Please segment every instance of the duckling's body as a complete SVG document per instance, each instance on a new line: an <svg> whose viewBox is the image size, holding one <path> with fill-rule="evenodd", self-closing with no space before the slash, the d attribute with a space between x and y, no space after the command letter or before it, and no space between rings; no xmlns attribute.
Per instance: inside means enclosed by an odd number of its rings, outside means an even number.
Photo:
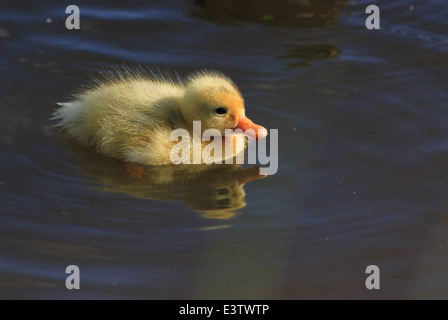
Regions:
<svg viewBox="0 0 448 320"><path fill-rule="evenodd" d="M227 78L217 72L201 72L190 77L186 83L176 82L159 77L146 78L142 76L123 76L99 83L95 87L77 95L74 101L60 104L60 108L54 113L54 118L59 120L59 125L71 136L83 145L95 147L102 154L126 161L152 165L171 163L170 153L177 141L170 141L171 132L176 129L185 129L192 134L193 121L201 121L203 131L210 128L218 129L224 137L225 129L236 129L241 118L247 119L244 113L244 101L236 86ZM245 146L237 145L232 155L223 155L223 159L234 156L243 150Z"/></svg>

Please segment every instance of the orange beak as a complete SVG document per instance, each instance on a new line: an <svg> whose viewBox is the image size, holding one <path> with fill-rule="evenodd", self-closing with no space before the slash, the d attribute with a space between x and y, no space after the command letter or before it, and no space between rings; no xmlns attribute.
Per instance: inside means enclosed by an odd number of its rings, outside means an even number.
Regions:
<svg viewBox="0 0 448 320"><path fill-rule="evenodd" d="M267 129L262 126L258 125L254 123L248 118L245 116L240 116L238 122L237 126L233 129L240 129L250 138L255 141L258 141L264 138L268 135L268 133ZM252 129L247 132L245 131L249 129Z"/></svg>

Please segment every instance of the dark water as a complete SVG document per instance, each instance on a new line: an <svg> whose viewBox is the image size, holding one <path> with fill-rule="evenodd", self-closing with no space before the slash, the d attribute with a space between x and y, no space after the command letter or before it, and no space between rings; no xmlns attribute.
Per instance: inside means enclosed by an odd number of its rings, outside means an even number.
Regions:
<svg viewBox="0 0 448 320"><path fill-rule="evenodd" d="M367 1L217 1L135 1L128 5L121 1L77 1L81 11L81 30L66 30L66 3L58 1L1 1L0 10L0 298L100 298L201 299L398 298L448 298L448 86L448 6L442 1L377 1L381 11L381 29L369 31L365 27ZM248 116L270 129L279 129L279 167L276 175L246 183L243 189L238 187L240 177L250 173L237 166L202 170L151 169L151 180L140 182L127 175L114 160L102 157L59 136L48 119L59 101L67 101L71 94L89 82L89 74L127 64L166 69L184 75L201 67L225 71L239 86L246 100ZM74 264L81 269L81 289L70 291L65 288L65 267ZM381 290L366 290L366 266L377 265L381 271Z"/></svg>

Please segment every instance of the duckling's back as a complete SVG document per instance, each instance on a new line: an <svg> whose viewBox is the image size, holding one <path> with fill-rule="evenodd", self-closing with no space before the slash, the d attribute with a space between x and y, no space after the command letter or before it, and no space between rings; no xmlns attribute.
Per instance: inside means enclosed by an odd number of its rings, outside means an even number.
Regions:
<svg viewBox="0 0 448 320"><path fill-rule="evenodd" d="M173 127L178 127L181 120L179 109L179 104L185 89L180 85L170 82L142 79L121 79L108 82L100 83L95 87L77 95L74 101L59 104L60 108L54 113L53 119L59 120L58 125L64 129L70 136L87 146L94 146L108 156L130 160L138 156L130 153L149 148L160 139L160 135L169 135Z"/></svg>

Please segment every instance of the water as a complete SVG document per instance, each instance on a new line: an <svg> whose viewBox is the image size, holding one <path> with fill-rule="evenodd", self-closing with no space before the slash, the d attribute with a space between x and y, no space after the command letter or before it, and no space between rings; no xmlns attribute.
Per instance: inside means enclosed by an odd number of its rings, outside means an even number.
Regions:
<svg viewBox="0 0 448 320"><path fill-rule="evenodd" d="M120 1L77 1L81 11L81 31L65 29L65 6L58 1L4 1L0 4L0 231L0 298L19 298L282 299L323 298L448 298L448 216L448 120L447 103L448 63L447 6L441 1L378 1L381 12L381 29L369 31L364 26L368 1L226 1L137 1L125 5ZM247 114L265 127L279 129L279 166L277 174L238 187L238 179L252 171L230 166L206 171L151 168L151 179L142 183L125 174L115 160L102 157L63 138L48 119L59 101L67 101L74 92L89 83L89 74L126 65L159 68L184 75L201 68L222 70L238 84L246 100ZM70 291L65 288L65 267L75 264L81 269L81 289ZM381 272L381 290L366 290L366 266L377 265Z"/></svg>

